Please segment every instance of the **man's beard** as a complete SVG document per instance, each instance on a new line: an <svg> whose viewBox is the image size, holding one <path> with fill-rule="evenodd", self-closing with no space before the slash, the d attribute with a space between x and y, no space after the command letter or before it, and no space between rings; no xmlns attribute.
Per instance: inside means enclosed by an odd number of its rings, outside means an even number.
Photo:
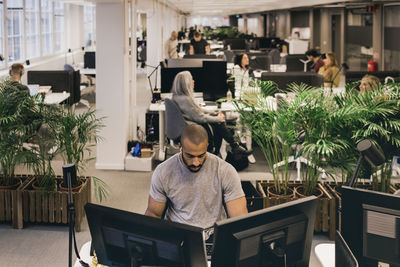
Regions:
<svg viewBox="0 0 400 267"><path fill-rule="evenodd" d="M184 158L183 154L181 154L182 156L182 160L185 165L189 170L190 171L194 173L198 172L201 168L202 168L203 164L197 165L199 166L192 165L188 165ZM197 169L192 169L192 168L196 168Z"/></svg>

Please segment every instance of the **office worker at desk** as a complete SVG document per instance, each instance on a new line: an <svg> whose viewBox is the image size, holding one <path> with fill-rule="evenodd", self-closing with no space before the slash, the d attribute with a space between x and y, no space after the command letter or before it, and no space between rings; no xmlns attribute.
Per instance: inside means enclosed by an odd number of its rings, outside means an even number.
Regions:
<svg viewBox="0 0 400 267"><path fill-rule="evenodd" d="M171 36L167 41L166 44L166 52L165 57L168 59L172 58L173 59L179 58L178 57L177 47L178 45L178 34L176 31L172 31Z"/></svg>
<svg viewBox="0 0 400 267"><path fill-rule="evenodd" d="M235 66L234 65L233 73L235 81L235 98L241 98L243 90L244 90L248 87L249 79L249 71L250 73L249 66L249 58L247 54L246 53L237 54L234 60Z"/></svg>
<svg viewBox="0 0 400 267"><path fill-rule="evenodd" d="M311 49L307 51L306 50L305 56L306 54L307 58L313 62L312 69L313 72L318 73L320 68L323 66L324 66L324 62L322 58L321 57L320 53L318 53L316 49Z"/></svg>
<svg viewBox="0 0 400 267"><path fill-rule="evenodd" d="M172 99L176 104L182 113L185 120L189 125L194 123L203 125L206 129L208 123L212 128L214 137L212 141L213 141L215 149L215 153L218 154L223 138L231 147L233 153L241 153L249 156L252 152L251 150L247 150L235 141L234 137L226 127L224 114L220 112L213 114L207 114L195 103L193 95L194 85L194 81L190 72L188 71L182 71L175 76L172 88Z"/></svg>
<svg viewBox="0 0 400 267"><path fill-rule="evenodd" d="M13 86L21 91L26 92L27 95L29 95L29 88L21 83L21 79L24 73L24 67L22 64L18 63L14 63L10 68L9 72L10 78L10 82Z"/></svg>
<svg viewBox="0 0 400 267"><path fill-rule="evenodd" d="M201 33L196 31L194 34L194 36L190 43L190 49L189 51L190 55L199 54L204 54L209 55L210 53L210 46L207 41L202 38Z"/></svg>
<svg viewBox="0 0 400 267"><path fill-rule="evenodd" d="M324 65L319 70L318 74L320 74L324 76L324 86L327 87L331 87L331 85L333 85L332 87L338 87L340 82L340 77L338 65L335 54L331 52L325 54Z"/></svg>
<svg viewBox="0 0 400 267"><path fill-rule="evenodd" d="M181 151L159 165L154 172L152 178L146 215L161 218L165 210L165 219L204 228L212 227L216 221L224 219L228 216L233 217L247 213L246 201L244 193L242 189L239 175L231 165L220 158L207 152L208 141L208 137L207 133L203 127L196 124L185 126L181 135ZM225 212L224 204L226 208Z"/></svg>
<svg viewBox="0 0 400 267"><path fill-rule="evenodd" d="M367 91L373 91L380 87L380 82L379 78L373 75L365 74L362 79L359 88L360 86L360 93L363 93Z"/></svg>

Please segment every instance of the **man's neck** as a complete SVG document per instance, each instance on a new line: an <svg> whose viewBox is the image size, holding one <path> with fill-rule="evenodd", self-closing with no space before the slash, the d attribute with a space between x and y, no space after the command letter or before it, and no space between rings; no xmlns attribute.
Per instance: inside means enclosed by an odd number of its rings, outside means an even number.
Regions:
<svg viewBox="0 0 400 267"><path fill-rule="evenodd" d="M16 76L11 76L10 80L12 81L19 82L20 82L21 78L22 77Z"/></svg>

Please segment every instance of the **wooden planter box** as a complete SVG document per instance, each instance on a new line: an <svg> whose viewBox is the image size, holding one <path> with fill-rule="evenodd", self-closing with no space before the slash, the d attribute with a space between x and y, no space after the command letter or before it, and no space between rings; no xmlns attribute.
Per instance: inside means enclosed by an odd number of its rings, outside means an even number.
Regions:
<svg viewBox="0 0 400 267"><path fill-rule="evenodd" d="M24 175L16 175L16 178L20 178L22 180L22 184L18 188L10 190L6 189L0 189L0 222L12 222L13 228L20 229L23 227L22 204L22 194L20 190L31 178L31 177Z"/></svg>
<svg viewBox="0 0 400 267"><path fill-rule="evenodd" d="M319 199L318 203L314 229L315 232L324 232L329 233L330 240L335 240L336 222L336 200L321 183L318 183L317 186L323 192L323 196ZM281 204L295 199L295 197L287 199L268 197L266 193L266 187L273 184L272 182L267 182L263 181L257 183L257 188L261 193L264 197L264 208L269 207L275 205ZM294 188L295 187L302 184L301 182L297 181L292 181L289 186Z"/></svg>
<svg viewBox="0 0 400 267"><path fill-rule="evenodd" d="M242 181L241 183L243 191L244 191L247 203L247 206L248 212L256 211L257 210L263 209L263 203L264 199L263 197L256 189L250 181Z"/></svg>
<svg viewBox="0 0 400 267"><path fill-rule="evenodd" d="M23 222L39 223L68 224L67 206L68 192L63 192L59 191L53 192L45 192L38 190L33 190L32 184L36 179L32 179L21 188L23 204ZM82 177L83 184L79 191L72 193L75 210L75 228L78 233L81 229L81 222L85 216L84 205L91 201L91 181L90 177ZM58 184L62 181L62 177L57 177Z"/></svg>
<svg viewBox="0 0 400 267"><path fill-rule="evenodd" d="M336 204L337 210L336 208L337 226L337 231L338 229L341 233L341 213L340 211L342 207L341 189L342 183L326 182L324 185L335 199L336 199ZM357 184L357 188L367 189L371 190L373 184L369 181L358 181ZM390 186L390 193L394 193L396 190L395 186Z"/></svg>

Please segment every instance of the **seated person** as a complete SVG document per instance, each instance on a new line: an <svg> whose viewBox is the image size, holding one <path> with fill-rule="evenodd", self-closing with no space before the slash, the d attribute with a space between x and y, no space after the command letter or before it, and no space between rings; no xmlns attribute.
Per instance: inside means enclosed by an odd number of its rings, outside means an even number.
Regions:
<svg viewBox="0 0 400 267"><path fill-rule="evenodd" d="M367 74L362 78L359 88L360 86L360 93L363 93L367 91L373 91L380 87L380 80L376 76Z"/></svg>
<svg viewBox="0 0 400 267"><path fill-rule="evenodd" d="M21 79L24 73L24 67L22 64L18 63L14 63L10 68L9 72L10 78L9 78L11 85L12 85L19 90L25 92L28 96L29 94L29 88L21 83Z"/></svg>
<svg viewBox="0 0 400 267"><path fill-rule="evenodd" d="M210 46L207 41L203 39L200 33L196 31L194 34L194 36L190 43L190 49L189 53L190 55L199 54L204 54L209 55L210 53Z"/></svg>
<svg viewBox="0 0 400 267"><path fill-rule="evenodd" d="M325 54L325 59L323 59L324 65L319 69L318 74L320 74L324 76L324 86L327 87L338 87L340 82L340 75L338 65L335 54L331 52Z"/></svg>
<svg viewBox="0 0 400 267"><path fill-rule="evenodd" d="M249 58L247 54L246 53L242 53L237 55L236 56L234 62L235 64L233 74L235 78L235 98L241 98L242 94L241 94L243 90L244 90L248 87L249 81Z"/></svg>
<svg viewBox="0 0 400 267"><path fill-rule="evenodd" d="M228 163L216 156L207 152L208 140L207 133L201 125L192 124L185 127L182 133L180 142L181 152L176 154L164 162L157 166L153 174L151 184L146 215L161 218L165 210L165 219L176 222L192 225L203 228L208 228L213 226L215 222L224 219L228 216L233 217L247 213L246 201L245 196L240 183L240 178L234 168Z"/></svg>
<svg viewBox="0 0 400 267"><path fill-rule="evenodd" d="M224 114L220 112L213 114L206 113L195 103L193 95L194 87L194 81L189 71L182 71L175 76L172 87L172 99L176 104L182 113L185 120L188 124L194 124L192 123L200 124L206 129L208 129L207 123L212 127L214 139L210 140L214 142L215 152L218 155L222 140L225 139L232 148L232 153L241 153L249 156L252 152L251 150L247 150L235 141L234 137L226 127ZM208 151L211 151L210 146Z"/></svg>
<svg viewBox="0 0 400 267"><path fill-rule="evenodd" d="M311 49L307 51L306 52L305 54L309 60L313 62L312 68L312 72L318 73L320 68L323 66L324 66L324 62L322 58L321 57L320 53L318 53L316 49Z"/></svg>

